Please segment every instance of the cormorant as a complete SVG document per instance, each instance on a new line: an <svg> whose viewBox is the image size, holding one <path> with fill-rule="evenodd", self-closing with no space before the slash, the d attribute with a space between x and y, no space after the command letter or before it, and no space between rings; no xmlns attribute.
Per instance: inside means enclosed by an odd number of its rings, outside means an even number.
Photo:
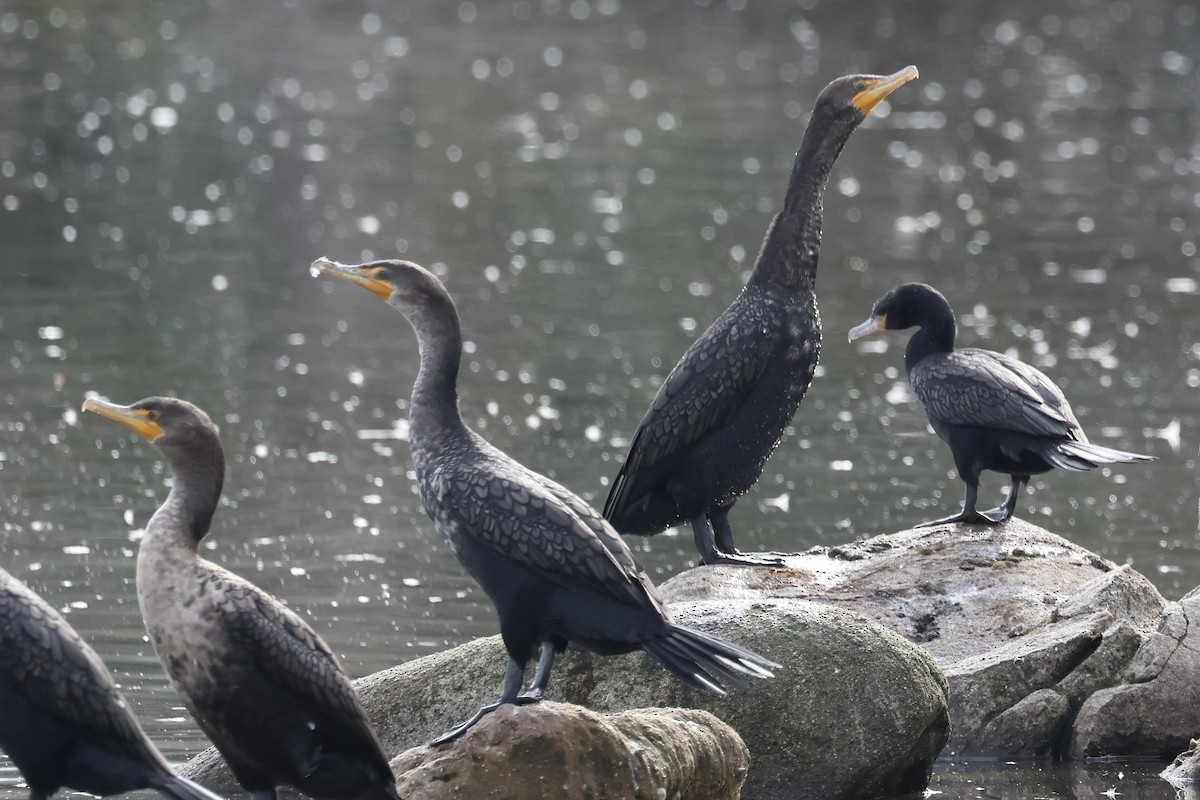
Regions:
<svg viewBox="0 0 1200 800"><path fill-rule="evenodd" d="M501 633L509 658L500 699L432 743L439 744L455 738L499 705L539 701L549 681L553 659L570 643L602 655L625 653L642 648L685 683L723 693L723 684L743 685L743 676L770 677L776 663L713 636L674 624L656 589L621 538L596 510L565 488L517 463L466 426L458 408L457 380L462 350L461 322L449 293L434 275L414 263L390 260L347 267L322 258L312 264L313 275L323 272L361 285L403 313L416 332L421 360L410 403L410 442L420 495L426 511L467 572L480 584L497 609ZM520 694L525 668L540 644L540 660L527 694Z"/></svg>
<svg viewBox="0 0 1200 800"><path fill-rule="evenodd" d="M198 556L198 545L208 532L223 485L225 462L218 431L206 413L188 401L152 396L125 407L89 397L82 407L119 422L157 446L170 467L174 482L166 500L150 519L140 544L136 572L137 593L145 625L158 656L198 724L222 754L238 782L257 800L274 800L277 786L282 783L321 800L398 800L390 764L350 682L329 646L296 614L246 580Z"/></svg>
<svg viewBox="0 0 1200 800"><path fill-rule="evenodd" d="M144 732L99 656L86 644L59 613L16 578L0 568L0 749L7 753L30 787L30 800L45 800L62 786L101 797L150 787L175 800L221 800L217 795L177 775Z"/></svg>
<svg viewBox="0 0 1200 800"><path fill-rule="evenodd" d="M891 76L854 75L833 80L818 96L794 164L781 211L772 220L750 279L738 297L686 351L664 382L634 435L627 458L612 484L603 513L620 533L651 535L686 521L691 523L701 563L782 565L781 554L742 554L736 549L728 515L736 500L757 481L811 383L820 355L821 327L814 290L822 223L822 196L833 165L852 131L883 98L919 75L911 65Z"/></svg>
<svg viewBox="0 0 1200 800"><path fill-rule="evenodd" d="M961 513L925 523L921 527L950 523L998 524L1013 515L1021 486L1033 476L1057 468L1084 472L1104 463L1144 461L1152 457L1090 444L1061 389L1040 371L1006 354L974 348L955 349L956 323L950 304L940 292L926 284L908 283L893 288L873 304L871 318L849 331L849 341L886 329L895 330L918 327L906 346L905 365L911 387L925 411L934 430L951 450L959 476L967 486ZM987 511L976 510L979 476L984 469L1011 475L1011 484L1004 505Z"/></svg>

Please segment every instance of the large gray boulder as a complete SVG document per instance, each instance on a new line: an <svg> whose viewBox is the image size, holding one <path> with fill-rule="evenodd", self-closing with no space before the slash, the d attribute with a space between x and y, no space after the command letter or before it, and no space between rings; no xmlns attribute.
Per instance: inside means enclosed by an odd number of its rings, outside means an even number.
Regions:
<svg viewBox="0 0 1200 800"><path fill-rule="evenodd" d="M706 601L671 605L679 622L717 633L783 664L773 680L754 681L724 697L688 688L641 654L612 659L578 656L558 680L562 698L594 709L613 710L645 706L682 706L706 709L735 727L751 752L751 767L746 786L746 795L756 798L887 798L924 789L948 734L948 702L946 680L929 657L898 636L860 616L806 601ZM630 685L631 661L644 666L636 687Z"/></svg>
<svg viewBox="0 0 1200 800"><path fill-rule="evenodd" d="M505 706L489 715L460 738L436 748L420 745L405 752L392 761L400 797L416 800L526 800L543 797L654 800L685 798L692 800L738 800L749 766L749 751L733 729L707 712L691 709L642 709L604 716L578 706L547 701L536 707Z"/></svg>
<svg viewBox="0 0 1200 800"><path fill-rule="evenodd" d="M931 658L905 640L861 616L809 602L792 600L677 602L671 608L678 622L718 634L783 664L773 680L753 680L724 697L688 688L640 652L611 658L569 652L556 667L548 696L604 713L651 707L683 707L707 710L739 732L752 755L745 793L754 798L863 798L890 797L923 789L948 735L947 684ZM389 754L420 745L459 722L498 694L506 658L500 638L490 636L383 671L357 681L360 696ZM198 757L186 774L208 786L228 789L231 781L212 753ZM539 706L522 709L524 715L538 715Z"/></svg>
<svg viewBox="0 0 1200 800"><path fill-rule="evenodd" d="M1104 755L1177 753L1200 728L1200 703L1194 702L1200 683L1195 674L1197 638L1186 641L1187 620L1197 604L1172 610L1149 581L1129 567L1117 565L1039 527L1014 519L999 527L943 526L883 535L841 547L816 549L789 561L789 569L768 570L716 567L682 573L661 587L668 600L806 598L860 613L903 635L934 657L949 679L951 705L950 755L1017 757ZM1127 684L1152 677L1169 679L1143 690ZM1145 701L1145 713L1136 713L1133 706Z"/></svg>

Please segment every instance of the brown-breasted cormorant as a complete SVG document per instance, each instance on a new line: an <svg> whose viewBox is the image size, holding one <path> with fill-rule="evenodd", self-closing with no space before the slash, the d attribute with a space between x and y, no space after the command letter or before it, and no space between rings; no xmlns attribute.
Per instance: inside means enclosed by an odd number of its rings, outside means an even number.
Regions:
<svg viewBox="0 0 1200 800"><path fill-rule="evenodd" d="M873 107L893 91L918 76L917 68L910 66L890 76L850 75L831 82L818 96L794 164L781 211L772 220L749 281L734 302L691 345L667 377L633 437L629 453L612 484L603 513L620 533L650 535L690 521L702 563L782 564L780 554L742 554L736 549L728 515L735 502L757 481L813 379L820 352L821 326L814 290L822 224L822 196L833 165L848 138Z"/></svg>
<svg viewBox="0 0 1200 800"><path fill-rule="evenodd" d="M501 633L509 658L499 700L432 743L450 741L501 704L539 701L548 684L554 658L570 643L604 656L644 649L684 682L723 693L722 684L743 685L743 676L770 677L775 664L765 658L713 636L674 624L655 588L618 534L597 511L565 488L517 463L466 426L458 407L457 380L462 350L461 322L449 293L434 275L416 264L392 260L347 267L321 258L311 266L315 275L322 271L362 286L402 312L416 331L421 363L411 396L409 437L419 490L426 511L467 572L480 584L497 609ZM527 693L520 694L525 668L540 645L540 660Z"/></svg>
<svg viewBox="0 0 1200 800"><path fill-rule="evenodd" d="M356 693L330 648L298 615L244 579L198 556L198 546L209 530L223 484L225 460L217 429L203 410L181 399L152 397L124 407L89 397L82 407L121 423L157 446L170 467L174 482L168 496L149 521L139 547L136 574L137 595L145 624L157 654L196 721L224 757L237 781L257 800L273 800L280 783L322 800L398 800L394 778L377 736L366 717Z"/></svg>
<svg viewBox="0 0 1200 800"><path fill-rule="evenodd" d="M997 524L1012 516L1021 486L1033 476L1056 468L1087 472L1100 464L1152 460L1147 456L1113 449L1090 443L1060 388L1040 371L1006 354L975 348L955 349L956 323L950 304L940 292L926 284L906 283L892 289L874 303L870 318L849 332L849 341L880 331L918 327L905 346L905 366L911 386L934 430L951 450L959 476L966 485L964 504L959 514L925 523L918 527L950 523ZM984 512L975 509L981 471L990 470L1011 475L1011 483L1004 505Z"/></svg>
<svg viewBox="0 0 1200 800"><path fill-rule="evenodd" d="M150 787L175 800L221 800L217 795L177 775L147 737L102 661L58 612L13 576L0 568L0 749L7 753L29 786L31 800L45 800L62 786L102 797Z"/></svg>

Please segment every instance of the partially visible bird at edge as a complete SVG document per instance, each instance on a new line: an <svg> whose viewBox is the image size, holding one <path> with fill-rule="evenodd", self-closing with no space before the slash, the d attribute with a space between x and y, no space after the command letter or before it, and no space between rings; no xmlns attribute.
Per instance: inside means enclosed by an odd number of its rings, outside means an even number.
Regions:
<svg viewBox="0 0 1200 800"><path fill-rule="evenodd" d="M918 527L952 523L999 524L1013 515L1021 488L1035 475L1057 468L1075 472L1091 470L1102 464L1147 461L1152 457L1090 443L1061 389L1041 371L1006 354L975 348L955 349L956 327L954 312L943 294L927 284L908 283L897 286L875 301L870 318L848 332L850 341L884 330L918 329L907 342L904 360L909 382L933 429L951 450L958 475L965 485L964 505L959 513L925 523ZM980 476L985 469L1011 475L1011 483L1004 504L982 512L976 508Z"/></svg>
<svg viewBox="0 0 1200 800"><path fill-rule="evenodd" d="M347 267L323 258L312 263L313 275L328 274L361 286L403 313L416 333L420 365L411 395L409 436L418 487L424 508L467 572L478 582L497 609L501 635L509 658L499 700L478 710L470 719L431 742L438 745L456 738L500 705L538 702L547 688L554 660L570 643L603 656L643 649L685 683L724 694L725 685L742 686L746 677L768 678L778 666L768 659L712 635L675 624L655 588L620 537L598 512L564 487L522 466L471 430L461 418L456 387L462 352L461 324L453 301L438 277L412 262L389 260ZM540 658L528 690L522 693L525 668L540 646Z"/></svg>
<svg viewBox="0 0 1200 800"><path fill-rule="evenodd" d="M852 132L884 98L919 75L912 65L891 76L855 75L835 79L819 94L795 160L781 210L773 218L747 285L729 307L690 346L666 378L633 437L628 454L613 482L602 513L620 533L652 535L684 522L690 522L702 564L781 565L783 553L741 553L736 547L728 515L736 502L758 480L796 412L815 374L821 347L821 324L814 291L822 226L823 195L833 165Z"/></svg>
<svg viewBox="0 0 1200 800"><path fill-rule="evenodd" d="M144 732L99 656L55 609L16 578L0 568L0 749L7 753L29 786L30 800L44 800L63 787L100 796L151 788L174 800L221 800L217 795L176 774Z"/></svg>

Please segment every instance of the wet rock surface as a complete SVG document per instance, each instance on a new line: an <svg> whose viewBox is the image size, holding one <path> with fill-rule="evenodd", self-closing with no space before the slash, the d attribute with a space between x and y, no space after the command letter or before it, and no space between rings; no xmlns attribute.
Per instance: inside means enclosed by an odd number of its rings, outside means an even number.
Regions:
<svg viewBox="0 0 1200 800"><path fill-rule="evenodd" d="M1192 739L1189 743L1188 749L1177 756L1173 761L1160 775L1165 780L1178 789L1197 786L1200 782L1200 740Z"/></svg>

